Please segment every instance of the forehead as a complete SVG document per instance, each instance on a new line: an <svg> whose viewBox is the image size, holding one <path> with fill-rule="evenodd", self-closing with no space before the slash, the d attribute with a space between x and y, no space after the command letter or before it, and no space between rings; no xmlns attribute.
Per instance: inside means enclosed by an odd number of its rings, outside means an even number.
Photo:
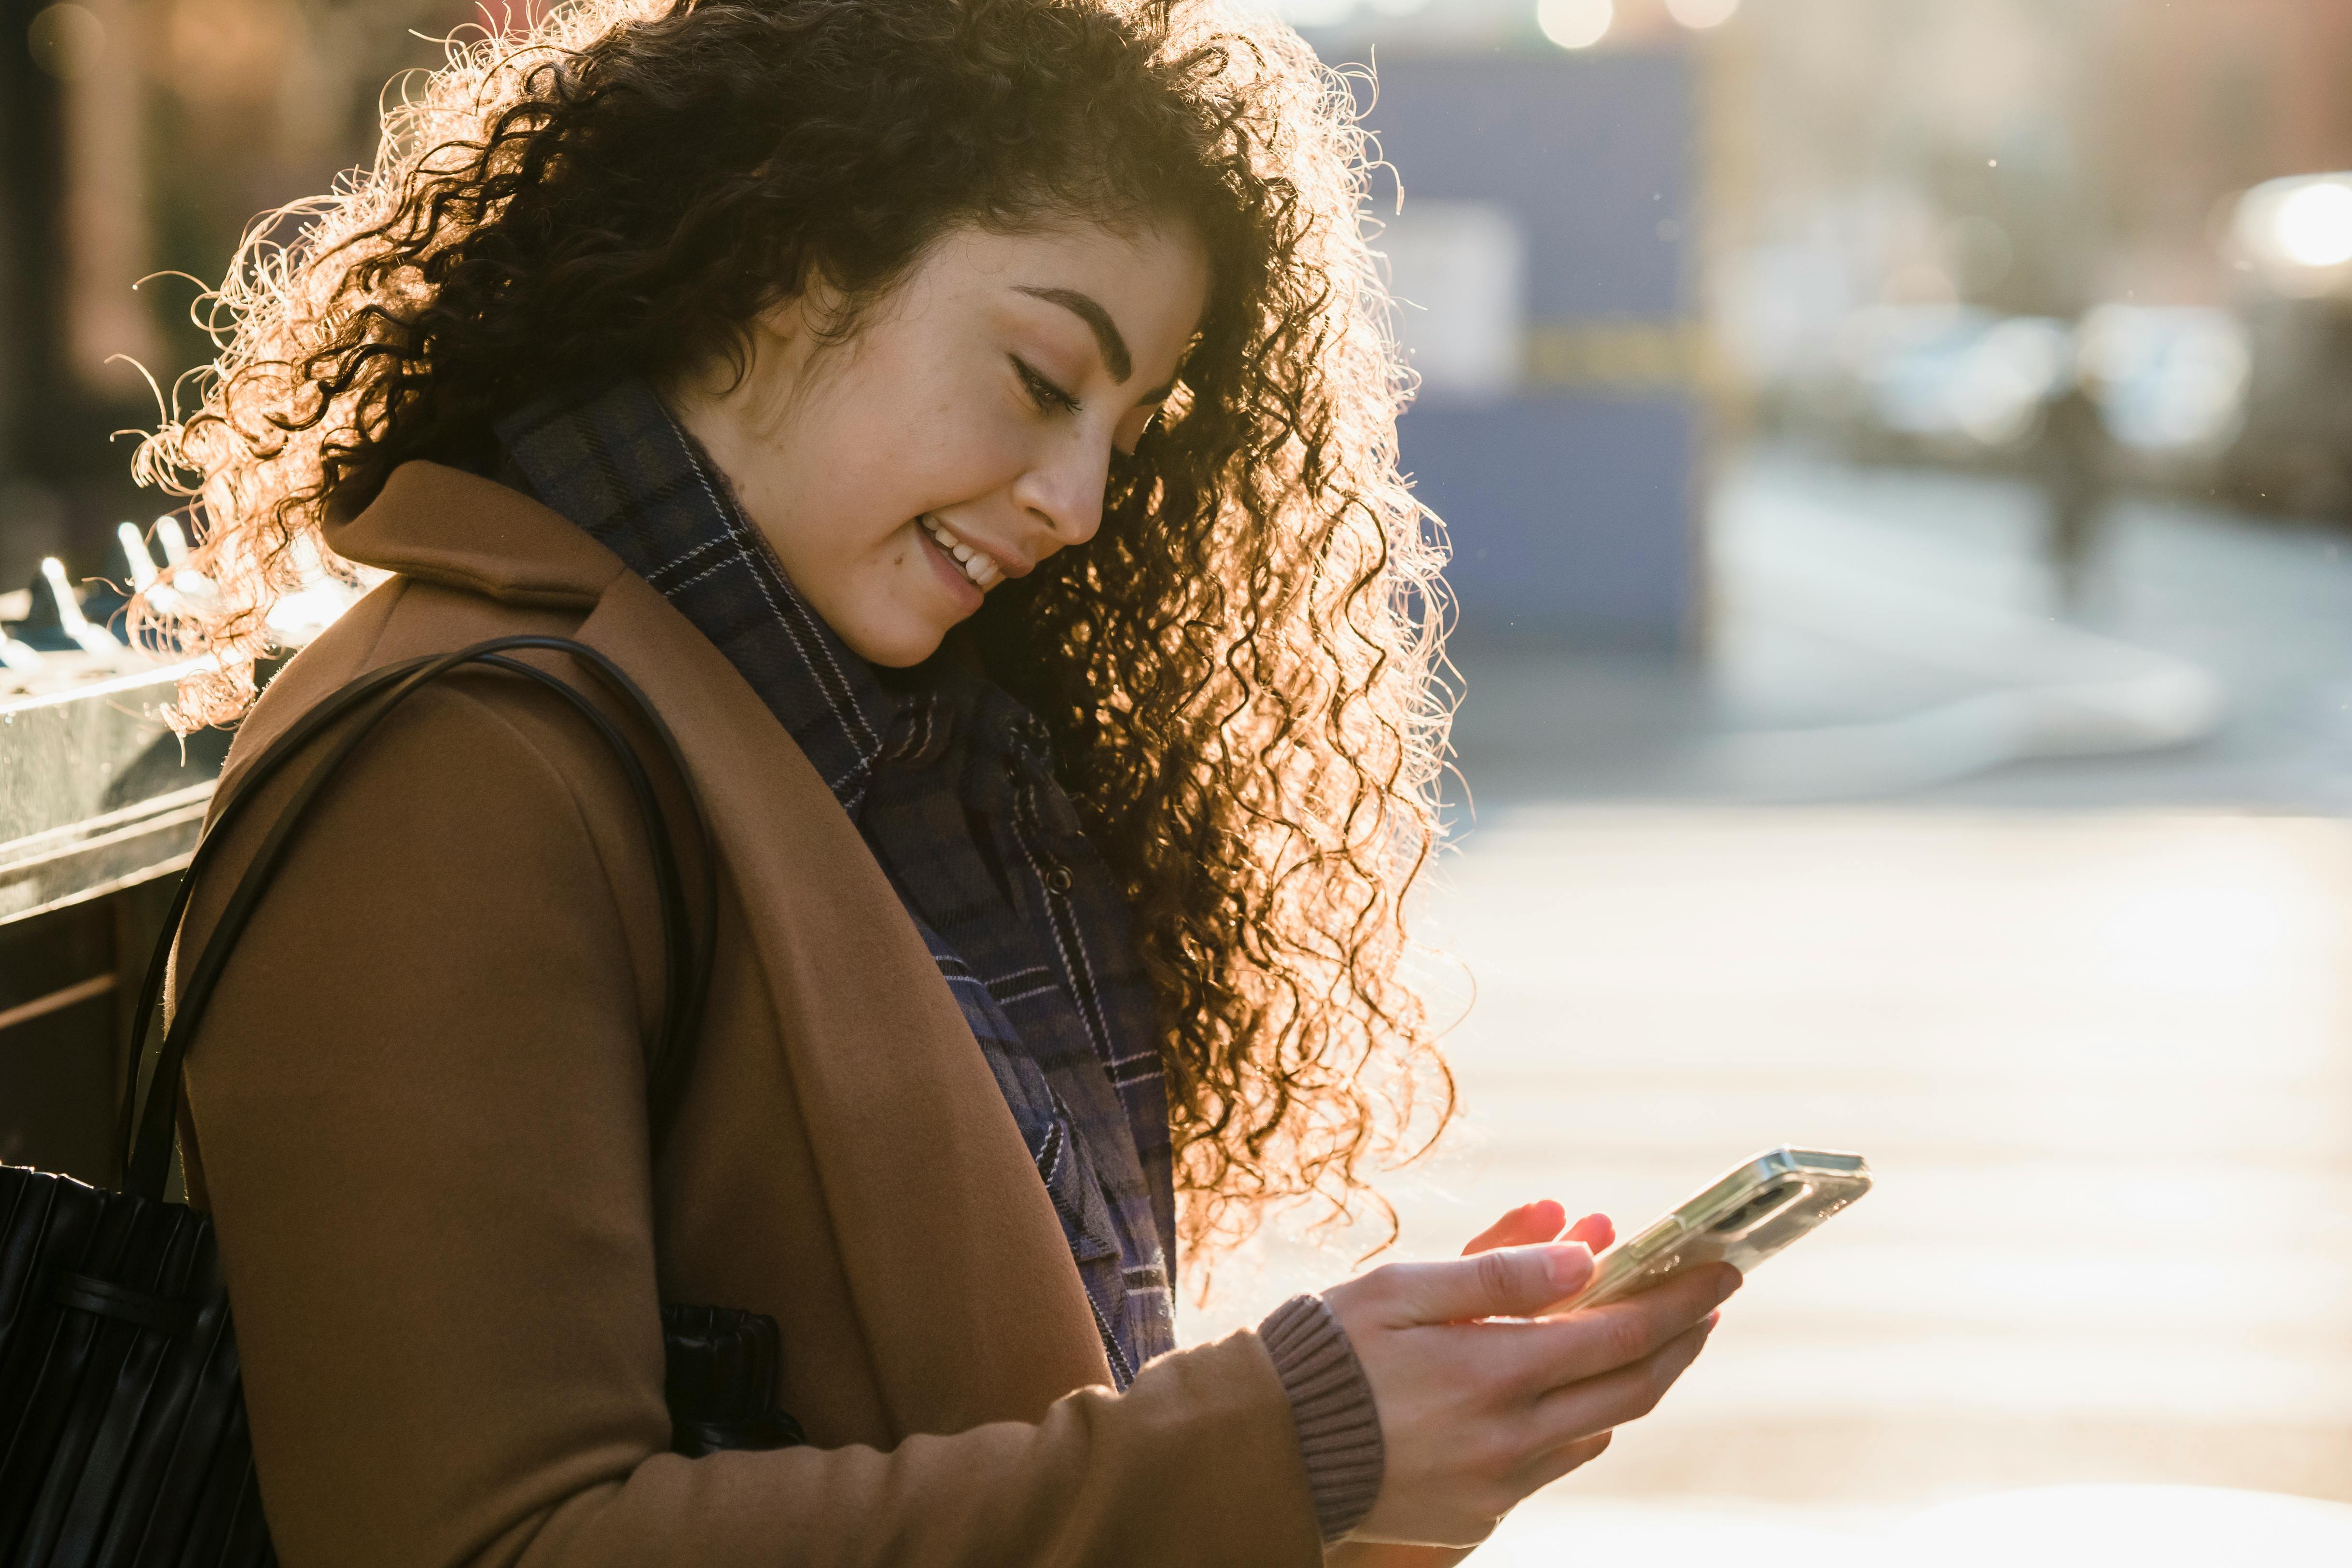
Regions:
<svg viewBox="0 0 2352 1568"><path fill-rule="evenodd" d="M1197 329L1206 303L1210 271L1203 248L1186 225L1178 224L1130 228L1073 222L1004 233L967 225L953 230L933 247L908 285L911 290L973 305L1017 307L1048 319L1067 314L1058 307L1037 300L1040 291L1076 291L1102 306L1131 347L1138 371L1170 371ZM1084 333L1074 317L1070 328Z"/></svg>

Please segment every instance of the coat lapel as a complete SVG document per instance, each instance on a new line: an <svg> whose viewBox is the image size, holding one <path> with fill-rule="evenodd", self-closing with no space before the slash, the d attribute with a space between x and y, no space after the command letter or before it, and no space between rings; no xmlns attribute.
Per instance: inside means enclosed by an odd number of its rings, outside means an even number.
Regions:
<svg viewBox="0 0 2352 1568"><path fill-rule="evenodd" d="M366 512L329 532L331 546L352 559L528 606L593 606L574 634L636 679L676 735L701 798L724 873L721 923L739 920L773 1031L761 1041L705 1038L698 1060L746 1048L775 1051L793 1095L850 1295L890 1422L898 1433L958 1431L992 1419L1032 1419L1073 1387L1110 1381L1083 1288L1034 1166L955 1001L867 847L802 752L723 655L611 553L550 509L497 483L421 462L403 466ZM779 1180L774 1198L779 1227L794 1195ZM778 1303L727 1302L775 1312Z"/></svg>
<svg viewBox="0 0 2352 1568"><path fill-rule="evenodd" d="M1081 1283L1034 1165L955 1001L871 853L805 758L732 666L648 586L622 576L576 634L631 673L672 727L696 780L756 959L860 1321L870 1339L888 1408L902 1431L951 1431L984 1420L1033 1415L1073 1386L1109 1380Z"/></svg>

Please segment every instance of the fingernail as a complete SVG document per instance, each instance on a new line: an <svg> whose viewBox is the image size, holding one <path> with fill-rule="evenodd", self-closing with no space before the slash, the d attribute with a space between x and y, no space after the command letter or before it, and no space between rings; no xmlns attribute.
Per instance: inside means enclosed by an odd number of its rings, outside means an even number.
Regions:
<svg viewBox="0 0 2352 1568"><path fill-rule="evenodd" d="M1580 1287L1589 1280L1591 1270L1591 1253L1582 1242L1557 1243L1550 1249L1547 1260L1548 1276L1553 1288L1564 1293Z"/></svg>

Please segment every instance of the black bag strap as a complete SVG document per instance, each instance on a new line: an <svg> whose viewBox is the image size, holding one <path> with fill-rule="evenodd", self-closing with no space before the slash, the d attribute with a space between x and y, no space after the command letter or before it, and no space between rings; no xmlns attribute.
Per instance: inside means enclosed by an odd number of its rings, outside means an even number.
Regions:
<svg viewBox="0 0 2352 1568"><path fill-rule="evenodd" d="M686 1082L709 986L717 908L717 876L707 821L676 738L641 690L609 657L577 642L555 636L517 635L493 639L448 653L418 657L370 672L311 707L244 770L232 794L220 805L183 873L150 962L134 1018L118 1137L127 1193L160 1199L169 1175L185 1055L239 936L287 854L293 833L346 759L394 710L425 686L468 664L485 664L533 681L562 697L588 722L620 766L640 812L653 862L660 908L666 975L663 1007L647 1051L649 1122L656 1153L666 1138ZM259 791L324 728L363 709L284 808L247 868L185 982L142 1096L137 1091L150 1023L162 998L171 951L200 873ZM623 732L601 708L561 677L509 654L520 651L561 652L582 663L659 742L686 800L698 865L699 922L688 917L672 836L644 765Z"/></svg>

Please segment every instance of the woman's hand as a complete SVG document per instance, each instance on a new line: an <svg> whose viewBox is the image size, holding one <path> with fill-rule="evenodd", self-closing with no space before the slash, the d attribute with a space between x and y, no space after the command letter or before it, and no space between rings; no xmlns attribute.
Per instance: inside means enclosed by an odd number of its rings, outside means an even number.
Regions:
<svg viewBox="0 0 2352 1568"><path fill-rule="evenodd" d="M1624 1301L1551 1318L1528 1319L1580 1290L1591 1274L1591 1247L1608 1244L1609 1222L1595 1215L1555 1242L1563 1211L1549 1201L1514 1210L1475 1240L1458 1262L1388 1265L1326 1291L1323 1299L1349 1336L1377 1402L1387 1455L1381 1497L1351 1539L1463 1547L1475 1544L1524 1497L1600 1454L1613 1427L1647 1413L1696 1355L1715 1321L1713 1309L1739 1286L1738 1272L1722 1264L1689 1272Z"/></svg>

